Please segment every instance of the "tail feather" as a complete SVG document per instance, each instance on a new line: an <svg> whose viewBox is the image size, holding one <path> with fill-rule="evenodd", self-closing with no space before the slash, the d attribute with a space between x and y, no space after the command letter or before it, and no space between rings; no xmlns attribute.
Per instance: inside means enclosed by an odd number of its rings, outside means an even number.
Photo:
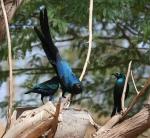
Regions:
<svg viewBox="0 0 150 138"><path fill-rule="evenodd" d="M30 90L30 91L25 92L24 94L28 94L34 92Z"/></svg>
<svg viewBox="0 0 150 138"><path fill-rule="evenodd" d="M51 40L51 41L49 41L50 44L54 46L53 42L52 42L52 38L51 36L49 27L48 22L48 20L47 11L45 7L44 11L44 15L42 10L41 12L40 10L40 23L41 29L47 41L50 40Z"/></svg>
<svg viewBox="0 0 150 138"><path fill-rule="evenodd" d="M46 41L44 37L41 32L36 28L38 27L34 27L34 29L37 35L41 41L43 45L47 45Z"/></svg>
<svg viewBox="0 0 150 138"><path fill-rule="evenodd" d="M51 64L55 64L53 63L56 62L57 57L59 54L59 52L57 48L54 44L52 40L52 37L51 36L49 27L48 22L47 11L45 7L44 12L42 11L40 11L40 23L42 34L35 26L35 31L40 39L42 43L42 46L45 52L47 57L49 60Z"/></svg>

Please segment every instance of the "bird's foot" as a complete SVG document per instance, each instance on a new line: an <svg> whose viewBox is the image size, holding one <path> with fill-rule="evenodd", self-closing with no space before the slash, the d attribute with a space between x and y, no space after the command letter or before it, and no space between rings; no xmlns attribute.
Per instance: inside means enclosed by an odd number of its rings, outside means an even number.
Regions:
<svg viewBox="0 0 150 138"><path fill-rule="evenodd" d="M68 109L70 105L71 101L69 100L67 100L66 102L65 100L64 107L62 108L67 109Z"/></svg>
<svg viewBox="0 0 150 138"><path fill-rule="evenodd" d="M105 132L103 133L106 133L112 129L107 129L103 131Z"/></svg>
<svg viewBox="0 0 150 138"><path fill-rule="evenodd" d="M126 107L122 110L121 110L120 114L122 115L126 112L127 108Z"/></svg>

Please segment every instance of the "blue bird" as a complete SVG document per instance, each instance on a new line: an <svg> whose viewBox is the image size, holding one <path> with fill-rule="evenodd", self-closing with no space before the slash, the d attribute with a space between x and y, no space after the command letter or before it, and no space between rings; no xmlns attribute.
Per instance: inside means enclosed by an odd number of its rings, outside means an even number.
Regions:
<svg viewBox="0 0 150 138"><path fill-rule="evenodd" d="M114 107L112 112L111 117L115 115L116 113L120 113L122 109L121 102L122 95L125 82L126 77L125 76L123 73L117 73L113 74L116 78L117 79L115 83L113 94L114 98ZM125 95L125 100L127 98L129 91L129 84L127 84L127 87Z"/></svg>
<svg viewBox="0 0 150 138"><path fill-rule="evenodd" d="M44 97L49 96L49 98L50 102L53 98L53 96L57 91L59 87L59 80L57 76L56 76L54 77L53 78L42 83L38 84L37 85L32 88L34 89L32 89L25 93L25 94L34 93L41 94L41 100L44 105L43 99Z"/></svg>
<svg viewBox="0 0 150 138"><path fill-rule="evenodd" d="M52 65L59 78L60 83L63 94L62 96L65 97L65 92L68 92L72 94L72 96L76 94L78 94L82 92L82 85L80 81L77 77L73 72L71 68L67 62L68 61L63 60L60 55L58 48L54 45L50 32L48 22L47 11L45 7L44 12L40 10L40 20L41 32L35 27L34 29L42 43L42 46L44 50L49 61Z"/></svg>

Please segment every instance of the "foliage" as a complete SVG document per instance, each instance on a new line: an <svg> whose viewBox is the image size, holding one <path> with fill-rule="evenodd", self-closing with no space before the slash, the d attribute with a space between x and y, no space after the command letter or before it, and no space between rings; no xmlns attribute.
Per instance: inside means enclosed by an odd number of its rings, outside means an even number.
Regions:
<svg viewBox="0 0 150 138"><path fill-rule="evenodd" d="M150 11L150 4L149 0L94 0L93 27L93 44L92 53L89 66L88 67L88 72L83 82L84 88L84 93L81 95L76 97L76 101L84 104L100 114L108 115L112 106L112 89L115 81L111 74L115 72L122 72L126 73L128 62L133 59L133 69L137 80L136 82L139 90L146 80L142 77L148 77L148 71L146 67L150 64L150 48L149 50L150 42ZM75 69L75 71L79 76L87 54L88 38L88 17L89 1L85 0L79 1L81 0L40 0L32 1L26 0L18 10L15 17L10 25L13 45L13 55L14 59L24 59L27 52L31 52L35 47L41 50L41 47L37 38L33 30L33 26L39 26L38 18L40 9L46 6L48 10L49 22L51 29L51 31L54 41L57 42L61 39L60 47L66 42L70 41L69 48L60 48L63 55L72 65L74 67L80 69ZM39 68L38 73L33 70L21 72L25 74L28 72L34 75L28 78L32 81L30 82L27 79L27 83L23 84L24 87L39 81L39 77L44 73L49 75L49 71L40 69L44 67L48 69L49 65L45 64L45 57L43 62L43 56L39 57L35 54L30 61L30 67L35 67ZM0 48L1 56L0 54L0 60L7 60L7 53L6 42ZM131 85L130 90L130 100L134 93L134 89L132 83L130 82ZM6 80L7 75L2 72L1 81ZM85 100L78 100L85 97L90 97ZM88 103L92 104L89 107ZM142 104L139 104L140 106L135 109L139 108ZM142 99L145 100L146 96Z"/></svg>

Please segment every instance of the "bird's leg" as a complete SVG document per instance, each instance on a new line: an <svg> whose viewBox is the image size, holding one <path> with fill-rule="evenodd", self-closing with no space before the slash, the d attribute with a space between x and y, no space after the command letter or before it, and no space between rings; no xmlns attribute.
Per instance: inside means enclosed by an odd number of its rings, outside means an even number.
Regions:
<svg viewBox="0 0 150 138"><path fill-rule="evenodd" d="M71 100L72 102L74 95L75 97L75 94L71 94L70 102Z"/></svg>
<svg viewBox="0 0 150 138"><path fill-rule="evenodd" d="M52 95L50 96L49 97L49 101L53 101L54 97Z"/></svg>
<svg viewBox="0 0 150 138"><path fill-rule="evenodd" d="M41 95L41 100L44 106L44 104L43 97L45 96Z"/></svg>
<svg viewBox="0 0 150 138"><path fill-rule="evenodd" d="M124 112L122 109L121 112L122 116L126 111L128 109L125 107Z"/></svg>
<svg viewBox="0 0 150 138"><path fill-rule="evenodd" d="M62 93L62 97L65 98L67 98L65 96L65 92L63 90Z"/></svg>
<svg viewBox="0 0 150 138"><path fill-rule="evenodd" d="M65 97L67 98L63 100L65 100L64 109L65 109L69 108L71 101L72 94L69 94Z"/></svg>

